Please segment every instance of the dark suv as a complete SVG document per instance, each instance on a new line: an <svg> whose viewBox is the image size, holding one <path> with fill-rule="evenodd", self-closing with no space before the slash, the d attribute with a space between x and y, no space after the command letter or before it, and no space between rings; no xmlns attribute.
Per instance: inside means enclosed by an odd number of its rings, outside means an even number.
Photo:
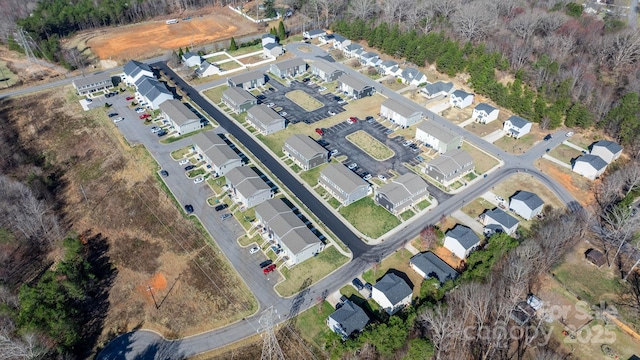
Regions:
<svg viewBox="0 0 640 360"><path fill-rule="evenodd" d="M189 204L186 204L184 207L187 214L189 214L193 213L193 206Z"/></svg>
<svg viewBox="0 0 640 360"><path fill-rule="evenodd" d="M552 139L552 135L551 134L547 134L544 138L545 141L547 141L551 139Z"/></svg>
<svg viewBox="0 0 640 360"><path fill-rule="evenodd" d="M352 282L352 283L357 290L359 291L363 289L364 289L364 285L359 278L354 278Z"/></svg>
<svg viewBox="0 0 640 360"><path fill-rule="evenodd" d="M220 211L225 209L229 206L226 204L222 204L215 206L215 210L218 211Z"/></svg>

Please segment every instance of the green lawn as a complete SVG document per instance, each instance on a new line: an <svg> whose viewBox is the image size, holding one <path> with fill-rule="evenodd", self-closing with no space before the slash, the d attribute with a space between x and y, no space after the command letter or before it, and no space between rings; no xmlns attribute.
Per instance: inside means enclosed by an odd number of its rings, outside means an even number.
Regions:
<svg viewBox="0 0 640 360"><path fill-rule="evenodd" d="M333 246L329 246L318 255L303 262L290 269L283 267L280 270L286 280L275 286L277 292L282 296L287 297L293 295L298 292L306 279L310 278L313 284L336 269L348 262L349 258L343 255Z"/></svg>
<svg viewBox="0 0 640 360"><path fill-rule="evenodd" d="M612 273L606 265L601 268L597 268L586 261L581 261L577 262L565 262L552 271L557 280L579 297L591 304L597 305L602 301L618 300L617 293L624 290L620 280Z"/></svg>
<svg viewBox="0 0 640 360"><path fill-rule="evenodd" d="M178 136L173 136L165 138L164 139L160 141L160 143L165 144L169 144L180 140L197 134L201 132L213 129L213 126L210 124L198 130Z"/></svg>
<svg viewBox="0 0 640 360"><path fill-rule="evenodd" d="M225 54L222 54L207 58L206 60L211 63L217 63L215 62L231 59Z"/></svg>
<svg viewBox="0 0 640 360"><path fill-rule="evenodd" d="M171 157L175 160L179 160L186 156L186 155L190 154L191 150L192 150L192 146L187 146L185 147L171 152Z"/></svg>
<svg viewBox="0 0 640 360"><path fill-rule="evenodd" d="M464 150L468 152L473 159L475 168L475 172L479 174L483 174L492 168L498 165L498 160L474 146L465 141L464 141L461 147Z"/></svg>
<svg viewBox="0 0 640 360"><path fill-rule="evenodd" d="M226 183L226 180L224 176L222 177L215 178L211 177L207 179L207 182L217 196L223 193L222 185L223 187Z"/></svg>
<svg viewBox="0 0 640 360"><path fill-rule="evenodd" d="M256 235L250 238L246 235L244 235L239 238L238 237L238 242L242 247L246 247L254 243L259 245L260 244L261 244L263 240L259 234L256 234Z"/></svg>
<svg viewBox="0 0 640 360"><path fill-rule="evenodd" d="M255 220L255 211L253 207L242 212L238 211L235 215L237 219L243 227L245 230L249 230L252 226L253 224L254 223L250 222Z"/></svg>
<svg viewBox="0 0 640 360"><path fill-rule="evenodd" d="M301 90L294 90L294 91L287 92L285 96L301 107L307 111L313 111L318 109L324 106L324 104L309 95Z"/></svg>
<svg viewBox="0 0 640 360"><path fill-rule="evenodd" d="M196 177L197 176L203 175L205 174L205 170L201 168L196 169L192 170L187 173L187 177L192 178Z"/></svg>
<svg viewBox="0 0 640 360"><path fill-rule="evenodd" d="M390 158L395 155L394 151L389 148L381 142L373 137L363 130L360 130L346 136L347 141L348 140L368 154L373 158L379 161L382 161Z"/></svg>
<svg viewBox="0 0 640 360"><path fill-rule="evenodd" d="M15 84L18 80L18 76L9 70L5 61L0 61L0 89L3 89L11 86Z"/></svg>
<svg viewBox="0 0 640 360"><path fill-rule="evenodd" d="M537 138L534 134L530 133L518 139L508 136L504 136L500 139L494 142L494 146L495 145L499 147L508 152L516 154L521 154L526 151L530 149L533 145Z"/></svg>
<svg viewBox="0 0 640 360"><path fill-rule="evenodd" d="M317 185L320 172L329 164L327 163L321 165L307 171L302 172L300 175L301 178L310 185L313 186Z"/></svg>
<svg viewBox="0 0 640 360"><path fill-rule="evenodd" d="M409 219L415 215L415 212L409 209L404 212L400 214L401 219L404 221L408 220Z"/></svg>
<svg viewBox="0 0 640 360"><path fill-rule="evenodd" d="M222 93L229 87L226 85L221 85L204 91L203 94L213 101L213 102L217 104L221 102Z"/></svg>
<svg viewBox="0 0 640 360"><path fill-rule="evenodd" d="M423 210L431 205L431 204L427 199L420 201L416 206L420 211Z"/></svg>
<svg viewBox="0 0 640 360"><path fill-rule="evenodd" d="M549 152L549 155L567 164L571 164L571 160L576 158L582 155L582 152L575 149L567 145L561 144Z"/></svg>
<svg viewBox="0 0 640 360"><path fill-rule="evenodd" d="M226 62L218 64L218 67L223 71L227 71L235 69L242 67L242 65L241 65L235 61L229 61L227 62Z"/></svg>
<svg viewBox="0 0 640 360"><path fill-rule="evenodd" d="M324 340L331 331L327 325L326 322L327 317L332 314L335 310L327 301L323 301L322 303L313 307L298 315L296 319L296 326L303 338L307 341L314 344L319 348L323 348L324 344Z"/></svg>
<svg viewBox="0 0 640 360"><path fill-rule="evenodd" d="M361 232L366 235L373 238L377 238L389 231L400 224L400 220L380 206L376 205L371 197L365 197L345 207L342 207L339 212L354 226Z"/></svg>
<svg viewBox="0 0 640 360"><path fill-rule="evenodd" d="M238 56L258 51L262 50L262 44L258 44L254 45L245 47L242 47L234 51L227 51L228 54L232 56Z"/></svg>
<svg viewBox="0 0 640 360"><path fill-rule="evenodd" d="M337 209L341 204L336 198L332 197L328 200L328 203L335 209Z"/></svg>

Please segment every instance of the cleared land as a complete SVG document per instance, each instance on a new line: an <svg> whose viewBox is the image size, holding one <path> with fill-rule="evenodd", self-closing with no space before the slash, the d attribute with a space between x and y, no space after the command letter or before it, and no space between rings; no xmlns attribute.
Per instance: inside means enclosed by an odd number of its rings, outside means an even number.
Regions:
<svg viewBox="0 0 640 360"><path fill-rule="evenodd" d="M380 206L376 204L371 197L365 197L345 207L340 208L339 212L357 229L364 234L372 238L377 238L394 228L400 224L400 220Z"/></svg>
<svg viewBox="0 0 640 360"><path fill-rule="evenodd" d="M486 210L495 208L496 206L486 200L482 198L477 198L470 203L464 206L461 210L465 213L471 217L475 219Z"/></svg>
<svg viewBox="0 0 640 360"><path fill-rule="evenodd" d="M15 84L18 80L18 76L11 71L7 66L7 62L5 61L0 61L0 89L3 89L11 86Z"/></svg>
<svg viewBox="0 0 640 360"><path fill-rule="evenodd" d="M539 124L533 124L530 133L525 135L521 138L517 139L509 136L504 136L500 139L494 142L494 146L495 145L499 147L508 152L515 154L521 154L527 151L532 147L546 135L549 131L542 131L538 125Z"/></svg>
<svg viewBox="0 0 640 360"><path fill-rule="evenodd" d="M549 155L559 160L568 164L571 164L573 159L578 157L583 154L574 148L563 144L561 144L549 152Z"/></svg>
<svg viewBox="0 0 640 360"><path fill-rule="evenodd" d="M556 208L561 208L564 206L562 203L552 191L531 175L524 173L518 173L513 175L512 175L501 182L493 188L492 192L508 200L516 191L523 190L535 193L544 201L545 205L550 205Z"/></svg>
<svg viewBox="0 0 640 360"><path fill-rule="evenodd" d="M256 26L252 23L225 7L211 7L208 14L185 21L181 20L176 24L167 25L164 19L131 25L98 30L77 35L88 39L86 43L94 54L101 59L122 60L141 57L149 57L170 50L209 43L234 36L245 35L256 31ZM198 14L204 14L207 10L199 10Z"/></svg>
<svg viewBox="0 0 640 360"><path fill-rule="evenodd" d="M348 140L368 154L373 158L379 161L383 161L392 157L395 155L395 152L379 141L367 133L363 129L353 133L346 136L347 141Z"/></svg>
<svg viewBox="0 0 640 360"><path fill-rule="evenodd" d="M474 122L464 127L467 130L481 137L488 135L503 127L503 121L495 120L487 124L482 124Z"/></svg>
<svg viewBox="0 0 640 360"><path fill-rule="evenodd" d="M318 255L309 259L302 263L290 269L283 267L279 270L286 280L278 284L275 288L278 293L286 297L291 296L298 292L305 281L309 278L313 284L346 263L349 259L338 251L334 246L330 246L323 251Z"/></svg>
<svg viewBox="0 0 640 360"><path fill-rule="evenodd" d="M568 190L577 201L584 206L586 206L594 203L595 199L593 192L591 190L592 182L589 180L566 168L560 166L546 159L538 159L535 163L536 167L549 175L561 184L564 188Z"/></svg>
<svg viewBox="0 0 640 360"><path fill-rule="evenodd" d="M476 147L465 141L464 141L461 148L469 153L473 159L475 168L475 172L479 174L483 174L492 168L498 165L498 160Z"/></svg>
<svg viewBox="0 0 640 360"><path fill-rule="evenodd" d="M324 106L324 104L301 90L295 90L288 92L285 96L301 107L307 111L313 111L318 109Z"/></svg>

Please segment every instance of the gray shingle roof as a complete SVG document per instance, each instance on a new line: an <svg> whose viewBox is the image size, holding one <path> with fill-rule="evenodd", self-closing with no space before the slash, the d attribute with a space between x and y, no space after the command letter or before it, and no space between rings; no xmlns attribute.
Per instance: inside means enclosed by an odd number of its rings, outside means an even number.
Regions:
<svg viewBox="0 0 640 360"><path fill-rule="evenodd" d="M241 160L234 150L229 147L227 143L216 134L207 132L203 132L195 135L193 138L195 143L213 163L214 165L219 166L231 160Z"/></svg>
<svg viewBox="0 0 640 360"><path fill-rule="evenodd" d="M605 161L601 158L600 157L595 155L586 154L581 156L576 159L576 162L585 162L590 164L594 169L599 170L600 170L606 167L607 165L606 161Z"/></svg>
<svg viewBox="0 0 640 360"><path fill-rule="evenodd" d="M281 122L285 119L277 113L271 108L270 108L264 104L260 104L252 107L247 110L248 115L256 118L258 122L259 122L265 127L274 123Z"/></svg>
<svg viewBox="0 0 640 360"><path fill-rule="evenodd" d="M531 123L525 119L521 117L516 115L513 115L507 119L512 125L518 128L522 128L528 124L529 123Z"/></svg>
<svg viewBox="0 0 640 360"><path fill-rule="evenodd" d="M317 236L311 232L301 219L293 213L289 207L280 198L275 198L266 201L257 206L255 210L267 224L267 225L284 244L291 251L296 254L308 246L320 242Z"/></svg>
<svg viewBox="0 0 640 360"><path fill-rule="evenodd" d="M107 73L102 73L104 74L89 75L85 77L74 80L73 83L76 87L77 88L83 87L89 85L105 82L111 81L112 80L111 75Z"/></svg>
<svg viewBox="0 0 640 360"><path fill-rule="evenodd" d="M362 186L368 186L368 183L361 178L352 171L345 166L339 163L333 163L326 167L321 171L321 175L327 178L345 192L350 193L354 191L358 188Z"/></svg>
<svg viewBox="0 0 640 360"><path fill-rule="evenodd" d="M457 170L462 170L467 163L473 162L473 158L465 151L461 149L455 149L448 151L431 161L427 164L438 169L444 174L450 174Z"/></svg>
<svg viewBox="0 0 640 360"><path fill-rule="evenodd" d="M418 70L414 68L410 67L408 67L403 70L401 74L402 78L403 78L408 81L413 81L414 79L418 79L422 78L423 74Z"/></svg>
<svg viewBox="0 0 640 360"><path fill-rule="evenodd" d="M283 46L277 43L267 43L267 44L263 46L268 50L271 50L278 47L282 47Z"/></svg>
<svg viewBox="0 0 640 360"><path fill-rule="evenodd" d="M334 34L334 41L341 43L347 40L349 40L339 34L335 33Z"/></svg>
<svg viewBox="0 0 640 360"><path fill-rule="evenodd" d="M427 186L426 181L421 177L413 173L407 173L393 180L389 183L384 185L378 189L378 193L384 194L389 200L396 204L408 198L410 198L424 191Z"/></svg>
<svg viewBox="0 0 640 360"><path fill-rule="evenodd" d="M302 66L306 66L306 62L301 58L295 58L291 59L276 63L275 64L276 67L281 70L285 70L296 67Z"/></svg>
<svg viewBox="0 0 640 360"><path fill-rule="evenodd" d="M322 34L326 32L325 30L319 29L312 29L314 30L310 30L306 32L311 36Z"/></svg>
<svg viewBox="0 0 640 360"><path fill-rule="evenodd" d="M537 195L533 193L526 191L520 191L511 197L511 201L516 200L522 201L525 205L531 209L536 209L540 206L544 205L543 200Z"/></svg>
<svg viewBox="0 0 640 360"><path fill-rule="evenodd" d="M312 65L312 67L315 67L323 72L327 74L331 74L336 71L344 72L342 70L335 65L335 63L331 63L325 60L318 58L317 58Z"/></svg>
<svg viewBox="0 0 640 360"><path fill-rule="evenodd" d="M276 40L276 36L272 34L263 34L262 37L262 39L269 38Z"/></svg>
<svg viewBox="0 0 640 360"><path fill-rule="evenodd" d="M486 210L484 215L489 217L497 222L505 228L509 229L518 224L519 222L517 219L498 208L494 208L496 209Z"/></svg>
<svg viewBox="0 0 640 360"><path fill-rule="evenodd" d="M387 273L384 277L379 280L373 287L382 292L393 305L397 304L403 299L412 294L412 290L406 282L401 278L395 274L391 273Z"/></svg>
<svg viewBox="0 0 640 360"><path fill-rule="evenodd" d="M456 270L449 265L432 252L425 252L413 256L410 260L411 263L423 272L429 277L438 279L442 283L454 279L459 275Z"/></svg>
<svg viewBox="0 0 640 360"><path fill-rule="evenodd" d="M613 154L617 154L619 152L623 150L623 149L620 145L615 142L607 140L600 140L592 145L592 149L596 147L601 147L605 148Z"/></svg>
<svg viewBox="0 0 640 360"><path fill-rule="evenodd" d="M467 250L474 246L480 242L480 238L469 228L463 225L457 224L454 228L447 231L446 236L456 239L463 247Z"/></svg>
<svg viewBox="0 0 640 360"><path fill-rule="evenodd" d="M327 153L327 151L324 147L320 146L317 142L308 136L303 134L294 134L285 141L285 146L288 146L293 149L300 154L303 158L308 160L313 158L319 153Z"/></svg>
<svg viewBox="0 0 640 360"><path fill-rule="evenodd" d="M185 53L184 52L183 56L186 60L187 59L194 57L200 58L200 55L196 53L190 51Z"/></svg>
<svg viewBox="0 0 640 360"><path fill-rule="evenodd" d="M248 72L244 73L229 78L230 81L237 85L241 84L257 79L264 78L264 74L262 72L258 70Z"/></svg>
<svg viewBox="0 0 640 360"><path fill-rule="evenodd" d="M199 117L195 114L180 101L175 99L171 99L163 102L159 105L159 109L163 112L167 114L172 121L179 126L191 121L199 121Z"/></svg>
<svg viewBox="0 0 640 360"><path fill-rule="evenodd" d="M387 61L383 61L379 66L385 67L388 68L395 66L399 65L398 64L396 61L390 60L385 60Z"/></svg>
<svg viewBox="0 0 640 360"><path fill-rule="evenodd" d="M474 95L463 90L457 89L459 90L455 90L452 94L452 96L458 97L463 99L469 96L470 96Z"/></svg>
<svg viewBox="0 0 640 360"><path fill-rule="evenodd" d="M366 59L370 59L374 58L379 57L379 54L378 54L374 52L367 52L363 54L362 53L361 58Z"/></svg>
<svg viewBox="0 0 640 360"><path fill-rule="evenodd" d="M435 94L441 92L450 92L454 87L454 86L452 82L447 82L439 81L434 83L430 83L425 86L425 91L429 94Z"/></svg>
<svg viewBox="0 0 640 360"><path fill-rule="evenodd" d="M370 86L365 83L359 79L350 75L346 74L342 74L338 79L338 81L358 91L360 91Z"/></svg>
<svg viewBox="0 0 640 360"><path fill-rule="evenodd" d="M123 70L126 75L133 77L135 77L140 71L145 70L150 72L152 71L149 65L134 60L130 60L127 64L124 65Z"/></svg>
<svg viewBox="0 0 640 360"><path fill-rule="evenodd" d="M223 93L223 97L227 98L231 102L235 105L241 104L247 101L254 101L255 97L249 92L239 87L228 87Z"/></svg>
<svg viewBox="0 0 640 360"><path fill-rule="evenodd" d="M488 114L489 114L493 111L498 109L486 103L479 103L473 110L484 111Z"/></svg>
<svg viewBox="0 0 640 360"><path fill-rule="evenodd" d="M233 169L226 173L225 177L236 189L239 193L246 197L248 197L258 192L272 189L252 168L245 166L240 166Z"/></svg>
<svg viewBox="0 0 640 360"><path fill-rule="evenodd" d="M362 45L356 43L352 43L352 44L346 46L345 49L345 50L349 51L353 51L358 49L362 49Z"/></svg>
<svg viewBox="0 0 640 360"><path fill-rule="evenodd" d="M330 317L340 324L347 335L348 336L354 332L358 332L362 331L369 321L369 318L362 308L347 299L340 308L330 315Z"/></svg>
<svg viewBox="0 0 640 360"><path fill-rule="evenodd" d="M421 112L412 109L390 98L386 100L381 104L381 105L385 107L406 118L412 117L414 115Z"/></svg>
<svg viewBox="0 0 640 360"><path fill-rule="evenodd" d="M417 129L419 129L432 136L440 141L448 144L455 139L461 137L458 134L444 127L438 123L431 121L424 121L418 125Z"/></svg>

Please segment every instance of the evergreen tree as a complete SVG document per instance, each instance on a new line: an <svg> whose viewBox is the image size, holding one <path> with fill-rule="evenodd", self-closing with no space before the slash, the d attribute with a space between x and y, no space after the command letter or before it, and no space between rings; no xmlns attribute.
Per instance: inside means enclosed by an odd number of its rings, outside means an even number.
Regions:
<svg viewBox="0 0 640 360"><path fill-rule="evenodd" d="M637 119L640 114L640 101L637 93L631 92L624 95L620 100L617 105L610 110L607 114L604 121L601 122L602 126L606 126L612 129L619 129L618 135L621 142L624 143L628 143L638 136L638 132L640 131L640 123Z"/></svg>
<svg viewBox="0 0 640 360"><path fill-rule="evenodd" d="M238 49L238 47L234 38L233 36L230 41L229 49L230 51L234 51Z"/></svg>
<svg viewBox="0 0 640 360"><path fill-rule="evenodd" d="M184 52L182 48L180 46L178 53L179 60L180 59L182 59L182 57L184 54Z"/></svg>
<svg viewBox="0 0 640 360"><path fill-rule="evenodd" d="M275 36L278 37L278 35L277 31L275 27L272 27L270 30L270 34Z"/></svg>
<svg viewBox="0 0 640 360"><path fill-rule="evenodd" d="M279 23L278 28L278 32L277 36L278 36L280 40L284 40L286 37L286 30L283 22L282 19Z"/></svg>

